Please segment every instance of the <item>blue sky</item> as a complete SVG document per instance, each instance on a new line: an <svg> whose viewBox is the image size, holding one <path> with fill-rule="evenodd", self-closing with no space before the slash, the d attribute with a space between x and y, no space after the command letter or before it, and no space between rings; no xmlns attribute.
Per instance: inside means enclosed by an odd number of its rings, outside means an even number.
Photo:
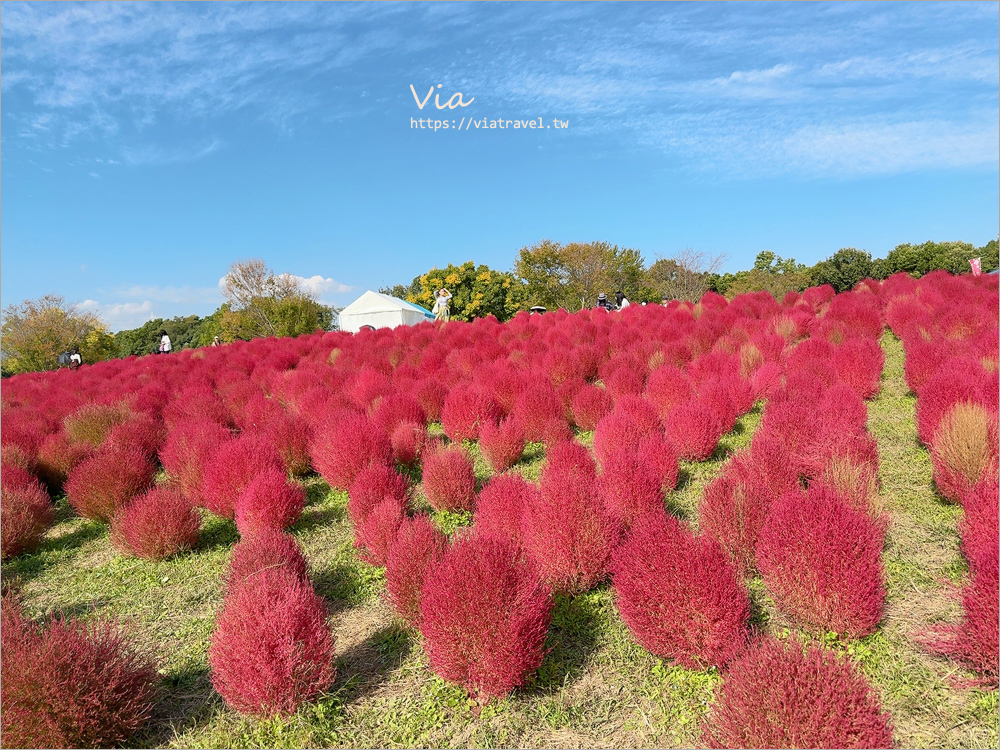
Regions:
<svg viewBox="0 0 1000 750"><path fill-rule="evenodd" d="M276 270L302 276L324 301L344 304L366 289L408 280L432 266L469 260L508 270L519 248L549 237L563 242L603 240L640 249L648 261L688 248L727 256L727 270L746 268L763 248L810 264L848 245L882 256L898 243L961 239L981 245L997 235L1000 216L998 3L813 3L219 4L3 3L0 21L2 40L2 181L2 304L53 292L100 313L114 331L154 317L210 312L222 302L217 283L234 260L261 256ZM564 120L568 128L439 130L411 129L411 117L459 121L463 118ZM468 107L418 109L410 85L423 97L432 86L444 100L460 90Z"/></svg>

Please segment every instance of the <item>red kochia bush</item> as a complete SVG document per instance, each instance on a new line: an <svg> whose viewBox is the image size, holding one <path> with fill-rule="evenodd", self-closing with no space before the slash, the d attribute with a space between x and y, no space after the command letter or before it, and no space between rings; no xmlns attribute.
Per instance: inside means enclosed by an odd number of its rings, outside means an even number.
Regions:
<svg viewBox="0 0 1000 750"><path fill-rule="evenodd" d="M358 472L367 466L375 464L390 464L392 459L392 447L388 436L376 427L372 421L364 415L348 411L340 411L317 428L310 447L313 465L331 487L348 489Z"/></svg>
<svg viewBox="0 0 1000 750"><path fill-rule="evenodd" d="M210 455L223 443L233 438L231 432L214 421L199 420L184 422L175 426L171 431L160 453L160 460L165 470L184 496L195 502L201 502L201 492L204 467Z"/></svg>
<svg viewBox="0 0 1000 750"><path fill-rule="evenodd" d="M404 508L394 499L388 498L376 504L365 516L361 524L355 527L354 544L360 558L373 566L381 567L386 564L389 548L405 516Z"/></svg>
<svg viewBox="0 0 1000 750"><path fill-rule="evenodd" d="M298 545L290 535L280 532L264 531L253 536L244 538L233 547L225 579L226 589L230 592L252 581L264 571L279 568L285 569L301 581L308 581L307 563Z"/></svg>
<svg viewBox="0 0 1000 750"><path fill-rule="evenodd" d="M521 457L524 451L525 443L525 433L519 421L515 418L507 418L498 425L490 423L484 424L480 429L479 447L483 456L494 472L501 473L515 464ZM544 430L544 426L539 430Z"/></svg>
<svg viewBox="0 0 1000 750"><path fill-rule="evenodd" d="M168 557L182 550L191 548L197 543L201 520L197 510L175 489L158 487L132 500L116 512L112 520L111 537L114 544L123 554L131 554L144 559L157 560Z"/></svg>
<svg viewBox="0 0 1000 750"><path fill-rule="evenodd" d="M998 537L997 530L1000 525L1000 513L998 509L1000 490L996 481L982 481L961 496L965 514L960 526L960 531L963 551L970 564L970 568L974 570L998 555Z"/></svg>
<svg viewBox="0 0 1000 750"><path fill-rule="evenodd" d="M474 440L478 438L481 426L488 422L498 423L503 415L499 404L486 392L473 386L458 386L448 394L441 412L441 423L446 435L453 441Z"/></svg>
<svg viewBox="0 0 1000 750"><path fill-rule="evenodd" d="M623 448L637 451L643 438L660 432L660 422L655 410L646 400L638 396L623 396L608 415L598 424L594 437L594 452L602 466L612 454Z"/></svg>
<svg viewBox="0 0 1000 750"><path fill-rule="evenodd" d="M521 532L524 548L544 578L556 591L573 594L589 590L607 575L609 557L620 533L620 526L605 510L596 488L596 468L588 450L578 443L568 442L550 449L540 479L540 494L523 508L521 521Z"/></svg>
<svg viewBox="0 0 1000 750"><path fill-rule="evenodd" d="M13 618L5 614L2 632L2 692L0 696L0 726L5 747L112 747L124 744L151 716L159 676L154 661L147 651L133 642L131 632L115 622L103 620L84 623L56 617L45 629L37 629L21 617Z"/></svg>
<svg viewBox="0 0 1000 750"><path fill-rule="evenodd" d="M261 716L289 715L305 702L325 691L332 683L336 674L334 666L334 639L326 622L327 612L323 601L307 583L285 570L274 569L261 572L253 582L228 593L218 617L209 652L212 685L230 707L243 713Z"/></svg>
<svg viewBox="0 0 1000 750"><path fill-rule="evenodd" d="M47 529L54 522L54 511L49 497L36 478L21 468L3 465L0 487L0 558L7 559L35 549Z"/></svg>
<svg viewBox="0 0 1000 750"><path fill-rule="evenodd" d="M496 537L518 547L521 545L520 521L525 506L538 502L539 491L537 486L529 482L521 475L512 473L495 476L482 488L475 500L474 531L479 535Z"/></svg>
<svg viewBox="0 0 1000 750"><path fill-rule="evenodd" d="M659 509L639 517L628 536L613 554L612 572L617 604L623 619L638 642L654 655L673 659L691 670L724 665L742 650L749 633L750 602L747 594L737 578L737 571L714 540L692 536L677 520Z"/></svg>
<svg viewBox="0 0 1000 750"><path fill-rule="evenodd" d="M652 510L663 508L663 495L661 487L661 478L657 472L643 457L623 449L611 455L605 463L598 479L598 490L608 513L619 521L624 528L628 528L637 518Z"/></svg>
<svg viewBox="0 0 1000 750"><path fill-rule="evenodd" d="M710 406L699 400L695 400L674 407L667 416L664 423L665 434L680 459L692 461L703 461L708 459L714 452L723 433L723 426L715 412Z"/></svg>
<svg viewBox="0 0 1000 750"><path fill-rule="evenodd" d="M424 493L428 501L435 510L456 511L472 511L475 494L475 477L472 464L464 450L458 446L451 446L446 448L436 450L425 456L423 468L423 485Z"/></svg>
<svg viewBox="0 0 1000 750"><path fill-rule="evenodd" d="M359 471L349 489L348 514L355 528L359 528L367 515L376 505L386 499L393 499L402 509L407 506L410 490L410 484L407 478L388 465L376 464Z"/></svg>
<svg viewBox="0 0 1000 750"><path fill-rule="evenodd" d="M294 523L300 515L305 505L306 495L304 488L299 485L288 481L286 473L283 469L269 468L257 475L235 501L235 522L240 535L247 536L263 530L281 531Z"/></svg>
<svg viewBox="0 0 1000 750"><path fill-rule="evenodd" d="M225 442L212 453L204 469L202 491L204 506L218 516L234 518L236 501L257 475L267 471L285 472L284 464L275 448L261 437L250 433L245 433L235 440Z"/></svg>
<svg viewBox="0 0 1000 750"><path fill-rule="evenodd" d="M575 423L582 430L595 430L599 422L611 411L612 405L611 397L605 389L588 384L579 389L572 399L572 410Z"/></svg>
<svg viewBox="0 0 1000 750"><path fill-rule="evenodd" d="M79 515L96 521L109 522L116 511L134 497L145 492L151 486L155 473L155 466L150 458L140 448L116 446L101 450L79 464L70 474L65 486L68 499Z"/></svg>
<svg viewBox="0 0 1000 750"><path fill-rule="evenodd" d="M548 383L529 387L518 397L514 404L513 415L521 426L527 441L534 442L539 442L543 441L547 431L547 423L552 419L564 420L564 409L554 389Z"/></svg>
<svg viewBox="0 0 1000 750"><path fill-rule="evenodd" d="M775 501L762 531L757 551L757 562L767 588L781 610L809 625L859 638L874 632L882 617L886 593L881 555L884 539L883 528L865 513L851 508L838 497L827 490L811 488L808 493L792 492Z"/></svg>
<svg viewBox="0 0 1000 750"><path fill-rule="evenodd" d="M772 638L764 638L731 664L717 693L711 716L703 725L702 743L709 748L887 748L893 747L891 717L882 710L878 696L850 660L818 646L805 647L795 639L786 644Z"/></svg>
<svg viewBox="0 0 1000 750"><path fill-rule="evenodd" d="M404 466L413 466L418 462L427 439L427 431L425 426L414 423L405 422L396 426L390 436L393 460Z"/></svg>
<svg viewBox="0 0 1000 750"><path fill-rule="evenodd" d="M518 555L515 548L493 538L473 535L457 541L428 572L421 596L421 631L432 670L442 678L462 684L474 698L483 699L504 695L522 684L541 664L544 654L543 646L551 616L552 603L549 591L531 565Z"/></svg>
<svg viewBox="0 0 1000 750"><path fill-rule="evenodd" d="M398 614L412 627L419 627L421 593L427 572L443 555L448 543L447 537L436 528L428 516L422 514L404 520L390 543L386 563L385 580L388 601Z"/></svg>
<svg viewBox="0 0 1000 750"><path fill-rule="evenodd" d="M765 439L756 439L751 449L737 454L725 464L722 471L706 488L698 509L700 530L720 543L743 577L751 576L756 568L756 550L760 534L772 504L777 498L798 488L798 477L788 465L779 443Z"/></svg>

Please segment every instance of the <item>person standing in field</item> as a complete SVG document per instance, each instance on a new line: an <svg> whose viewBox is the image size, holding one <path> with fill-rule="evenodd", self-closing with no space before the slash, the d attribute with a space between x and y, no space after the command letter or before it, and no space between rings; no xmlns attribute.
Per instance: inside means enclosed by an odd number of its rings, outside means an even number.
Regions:
<svg viewBox="0 0 1000 750"><path fill-rule="evenodd" d="M450 315L449 303L453 295L447 289L443 288L436 292L436 298L434 306L432 310L435 316L435 321L450 321Z"/></svg>
<svg viewBox="0 0 1000 750"><path fill-rule="evenodd" d="M169 335L167 334L165 330L161 330L160 333L159 353L168 353L171 351L172 347Z"/></svg>
<svg viewBox="0 0 1000 750"><path fill-rule="evenodd" d="M74 370L78 369L82 364L82 357L78 347L74 347L70 356L70 368Z"/></svg>
<svg viewBox="0 0 1000 750"><path fill-rule="evenodd" d="M615 295L617 307L620 310L628 306L630 303L625 296L624 292L620 289Z"/></svg>
<svg viewBox="0 0 1000 750"><path fill-rule="evenodd" d="M221 344L219 337L219 336L215 335L213 339L211 346L216 347L220 346Z"/></svg>

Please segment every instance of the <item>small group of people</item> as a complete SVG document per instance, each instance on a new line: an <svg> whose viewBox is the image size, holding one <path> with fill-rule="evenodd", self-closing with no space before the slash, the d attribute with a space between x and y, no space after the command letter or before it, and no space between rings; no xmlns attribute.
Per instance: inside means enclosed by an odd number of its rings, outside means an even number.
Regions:
<svg viewBox="0 0 1000 750"><path fill-rule="evenodd" d="M598 295L597 307L610 311L622 310L631 304L621 289L615 295L615 301L613 304L604 292Z"/></svg>
<svg viewBox="0 0 1000 750"><path fill-rule="evenodd" d="M435 301L432 310L436 321L443 321L447 322L450 318L450 301L453 296L445 287L435 292Z"/></svg>
<svg viewBox="0 0 1000 750"><path fill-rule="evenodd" d="M82 356L78 347L73 347L73 348L60 354L57 359L57 362L60 367L66 366L73 370L78 369L82 364Z"/></svg>

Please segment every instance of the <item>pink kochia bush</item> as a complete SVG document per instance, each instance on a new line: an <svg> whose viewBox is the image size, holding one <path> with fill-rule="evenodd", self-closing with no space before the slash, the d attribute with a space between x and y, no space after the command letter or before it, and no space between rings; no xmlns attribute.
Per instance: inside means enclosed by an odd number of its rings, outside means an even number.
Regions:
<svg viewBox="0 0 1000 750"><path fill-rule="evenodd" d="M887 748L893 747L891 717L883 711L877 694L851 662L832 651L816 646L805 647L795 639L785 644L771 637L761 640L731 664L717 693L711 715L703 725L702 745L711 748Z"/></svg>
<svg viewBox="0 0 1000 750"><path fill-rule="evenodd" d="M155 473L155 467L151 459L140 448L116 446L101 450L79 464L71 473L65 486L69 501L78 514L86 518L103 522L109 522L117 510L134 497L145 492L151 486Z"/></svg>
<svg viewBox="0 0 1000 750"><path fill-rule="evenodd" d="M373 464L390 464L392 460L392 445L387 435L382 431L365 415L350 411L339 411L317 428L310 446L313 465L330 486L348 490L358 472Z"/></svg>
<svg viewBox="0 0 1000 750"><path fill-rule="evenodd" d="M35 549L47 529L54 521L53 506L47 493L35 477L19 467L3 465L0 483L0 558L7 559Z"/></svg>
<svg viewBox="0 0 1000 750"><path fill-rule="evenodd" d="M427 573L420 602L421 621L420 628L432 670L442 678L464 685L473 698L481 700L501 696L522 685L541 663L544 655L543 647L551 615L552 603L550 593L531 564L524 560L513 547L493 538L471 535L453 544Z"/></svg>
<svg viewBox="0 0 1000 750"><path fill-rule="evenodd" d="M407 478L388 465L382 464L374 464L361 470L355 477L349 488L348 513L355 528L360 528L367 516L376 505L387 499L393 500L402 508L407 507L410 490L410 484Z"/></svg>
<svg viewBox="0 0 1000 750"><path fill-rule="evenodd" d="M224 443L213 452L204 469L202 491L204 506L216 515L234 519L236 500L259 474L269 471L285 472L284 464L273 445L256 435L245 433L238 438Z"/></svg>
<svg viewBox="0 0 1000 750"><path fill-rule="evenodd" d="M461 386L453 389L446 398L441 413L441 423L446 435L453 441L474 440L478 438L481 427L487 423L498 423L502 416L500 405L486 392L473 386Z"/></svg>
<svg viewBox="0 0 1000 750"><path fill-rule="evenodd" d="M610 556L620 534L620 526L607 512L597 492L596 468L588 450L576 442L566 442L550 450L540 478L540 492L533 502L524 505L521 520L521 535L523 547L544 578L556 591L571 594L587 591L607 576Z"/></svg>
<svg viewBox="0 0 1000 750"><path fill-rule="evenodd" d="M288 571L292 576L304 582L308 581L307 563L298 545L290 535L282 532L265 531L250 537L241 539L233 548L225 578L227 593L253 582L265 570L282 569Z"/></svg>
<svg viewBox="0 0 1000 750"><path fill-rule="evenodd" d="M733 566L717 543L709 538L692 536L677 520L660 509L644 515L635 522L631 532L614 553L612 573L617 605L624 621L640 645L655 655L673 659L689 669L703 669L710 666L724 666L744 648L749 632L750 602Z"/></svg>
<svg viewBox="0 0 1000 750"><path fill-rule="evenodd" d="M306 495L305 489L296 483L289 482L284 469L270 467L257 475L235 501L235 523L241 535L248 536L263 530L280 531L292 525L299 517L305 505Z"/></svg>
<svg viewBox="0 0 1000 750"><path fill-rule="evenodd" d="M650 511L663 508L662 482L657 470L640 456L624 450L612 454L605 462L598 480L598 488L606 510L610 515L618 520L624 528L628 528L637 518Z"/></svg>
<svg viewBox="0 0 1000 750"><path fill-rule="evenodd" d="M159 455L161 463L173 482L185 497L197 503L201 501L202 480L204 468L209 456L223 443L232 439L232 432L215 422L206 420L184 422L172 428Z"/></svg>
<svg viewBox="0 0 1000 750"><path fill-rule="evenodd" d="M436 450L425 455L423 467L423 488L428 501L435 510L452 511L472 511L475 494L475 477L472 464L465 452L460 446L454 445Z"/></svg>
<svg viewBox="0 0 1000 750"><path fill-rule="evenodd" d="M123 553L150 560L160 560L192 547L197 543L201 520L197 510L175 488L157 487L135 498L118 510L112 520L111 533L112 543Z"/></svg>
<svg viewBox="0 0 1000 750"><path fill-rule="evenodd" d="M806 494L796 491L788 493L774 503L762 531L757 553L757 562L765 584L780 609L808 625L858 638L873 633L882 618L886 593L881 555L884 539L884 527L863 512L852 509L836 495L824 489L812 488Z"/></svg>
<svg viewBox="0 0 1000 750"><path fill-rule="evenodd" d="M691 461L705 461L713 454L724 431L723 426L713 408L699 399L678 405L671 410L664 421L665 434L680 459Z"/></svg>
<svg viewBox="0 0 1000 750"><path fill-rule="evenodd" d="M323 601L308 584L286 570L278 568L261 572L252 582L229 592L218 616L209 652L212 685L229 706L242 713L266 717L291 714L302 704L323 692L333 683L336 673L333 663L334 639L326 622L327 614Z"/></svg>
<svg viewBox="0 0 1000 750"><path fill-rule="evenodd" d="M521 457L524 451L525 443L525 432L517 418L507 418L498 425L491 423L484 424L480 429L479 447L483 456L494 472L500 473L505 471L516 463Z"/></svg>
<svg viewBox="0 0 1000 750"><path fill-rule="evenodd" d="M376 504L365 516L361 524L355 528L354 544L360 558L372 565L379 567L385 566L391 544L405 516L405 510L398 502L390 497Z"/></svg>
<svg viewBox="0 0 1000 750"><path fill-rule="evenodd" d="M517 547L521 547L521 533L520 528L521 518L525 507L540 502L539 488L517 473L495 475L481 490L475 500L474 529L475 533L482 536L491 536L508 542Z"/></svg>
<svg viewBox="0 0 1000 750"><path fill-rule="evenodd" d="M0 695L0 727L5 747L110 747L123 745L151 716L159 677L153 658L144 648L134 642L131 631L113 621L102 620L85 623L57 617L44 627L36 627L15 609L18 605L4 596L1 640L3 689Z"/></svg>
<svg viewBox="0 0 1000 750"><path fill-rule="evenodd" d="M400 617L412 627L418 627L420 622L420 607L421 593L427 572L442 556L447 546L447 537L437 529L427 515L422 514L404 520L390 543L386 563L386 591L388 601Z"/></svg>

